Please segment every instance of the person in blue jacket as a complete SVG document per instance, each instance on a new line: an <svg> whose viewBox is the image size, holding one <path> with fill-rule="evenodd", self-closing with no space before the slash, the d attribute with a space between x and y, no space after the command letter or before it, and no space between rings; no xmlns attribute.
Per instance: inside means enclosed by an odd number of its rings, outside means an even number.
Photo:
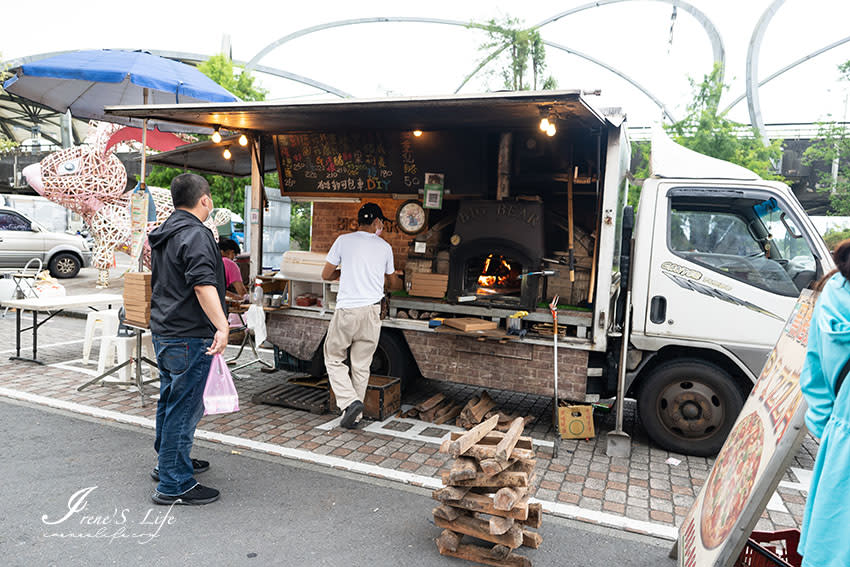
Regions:
<svg viewBox="0 0 850 567"><path fill-rule="evenodd" d="M833 257L837 268L823 278L816 288L820 290L810 326L806 358L800 379L800 385L808 407L805 418L806 424L811 434L821 441L813 472L812 482L807 500L798 552L803 555L803 567L850 567L850 538L847 533L850 522L850 506L847 501L850 490L850 384L840 385L850 366L847 361L850 356L850 240L845 240L834 250Z"/></svg>

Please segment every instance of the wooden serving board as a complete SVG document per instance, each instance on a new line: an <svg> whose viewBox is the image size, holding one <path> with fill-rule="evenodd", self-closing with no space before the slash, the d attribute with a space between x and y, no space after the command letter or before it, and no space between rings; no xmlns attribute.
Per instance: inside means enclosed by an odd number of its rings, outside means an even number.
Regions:
<svg viewBox="0 0 850 567"><path fill-rule="evenodd" d="M497 329L498 327L498 323L494 321L489 321L472 317L463 317L461 318L448 318L443 321L444 325L466 332Z"/></svg>

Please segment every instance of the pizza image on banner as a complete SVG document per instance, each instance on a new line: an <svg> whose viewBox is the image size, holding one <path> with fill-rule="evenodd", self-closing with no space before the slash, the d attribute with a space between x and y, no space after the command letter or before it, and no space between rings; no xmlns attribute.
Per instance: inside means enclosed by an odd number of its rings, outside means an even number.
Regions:
<svg viewBox="0 0 850 567"><path fill-rule="evenodd" d="M758 415L754 412L736 424L721 452L718 456L706 486L703 507L700 520L700 532L704 546L712 550L726 539L743 509L750 495L761 459L764 439L764 429Z"/></svg>
<svg viewBox="0 0 850 567"><path fill-rule="evenodd" d="M735 562L805 435L804 415L807 408L798 383L805 358L810 320L816 296L809 290L803 290L780 336L716 460L706 481L679 529L677 548L679 565L683 567L732 567Z"/></svg>

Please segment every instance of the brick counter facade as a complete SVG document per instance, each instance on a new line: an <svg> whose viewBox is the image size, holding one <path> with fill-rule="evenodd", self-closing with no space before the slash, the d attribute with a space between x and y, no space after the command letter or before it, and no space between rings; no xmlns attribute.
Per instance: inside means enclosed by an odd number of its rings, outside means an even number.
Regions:
<svg viewBox="0 0 850 567"><path fill-rule="evenodd" d="M474 338L455 335L404 330L404 335L423 375L428 378L479 386L542 395L553 395L553 347L515 342L500 344L494 341L479 341ZM574 349L559 348L559 398L580 401L585 400L588 362L588 351Z"/></svg>
<svg viewBox="0 0 850 567"><path fill-rule="evenodd" d="M267 326L268 341L275 345L282 350L301 360L311 360L315 352L318 348L327 331L329 324L329 320L288 315L284 312L273 312L268 315Z"/></svg>

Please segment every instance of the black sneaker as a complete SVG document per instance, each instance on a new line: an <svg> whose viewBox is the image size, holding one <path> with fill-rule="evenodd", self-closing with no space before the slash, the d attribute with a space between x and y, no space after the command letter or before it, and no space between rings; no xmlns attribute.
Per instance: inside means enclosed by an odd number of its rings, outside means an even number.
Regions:
<svg viewBox="0 0 850 567"><path fill-rule="evenodd" d="M348 429L352 429L355 425L355 421L358 416L364 409L363 403L359 400L355 400L344 410L342 418L340 422L341 426Z"/></svg>
<svg viewBox="0 0 850 567"><path fill-rule="evenodd" d="M193 474L198 474L207 471L210 467L210 463L206 461L197 459L192 459L193 470ZM160 479L158 466L155 466L150 474L151 478L158 483Z"/></svg>
<svg viewBox="0 0 850 567"><path fill-rule="evenodd" d="M171 496L163 494L154 489L150 497L155 504L164 505L180 504L185 505L204 505L218 500L221 492L216 489L197 484L193 488L180 495Z"/></svg>

